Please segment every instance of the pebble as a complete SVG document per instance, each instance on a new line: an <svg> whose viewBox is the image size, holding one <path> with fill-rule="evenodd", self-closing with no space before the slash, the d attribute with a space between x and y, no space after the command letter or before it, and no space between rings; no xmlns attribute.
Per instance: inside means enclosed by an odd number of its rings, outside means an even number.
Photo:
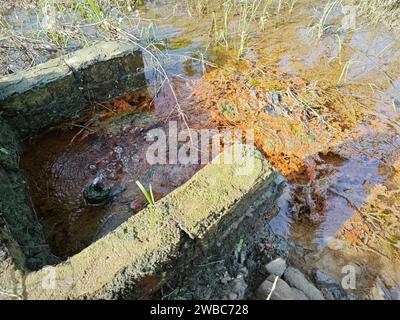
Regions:
<svg viewBox="0 0 400 320"><path fill-rule="evenodd" d="M239 275L232 281L233 287L233 293L237 294L238 297L236 298L240 300L244 298L246 290L247 290L247 284L245 280L243 275Z"/></svg>
<svg viewBox="0 0 400 320"><path fill-rule="evenodd" d="M291 288L292 294L294 296L294 300L309 300L307 296L301 291L295 288Z"/></svg>
<svg viewBox="0 0 400 320"><path fill-rule="evenodd" d="M338 284L332 277L321 271L317 269L314 272L314 280L316 285L319 286L337 286Z"/></svg>
<svg viewBox="0 0 400 320"><path fill-rule="evenodd" d="M283 276L284 280L290 285L300 290L311 300L324 300L324 298L322 294L311 282L307 280L303 273L302 274L299 270L292 267L288 267L285 272Z"/></svg>
<svg viewBox="0 0 400 320"><path fill-rule="evenodd" d="M390 292L386 287L381 277L379 275L376 279L376 283L374 287L371 290L371 298L374 300L392 300L392 297Z"/></svg>
<svg viewBox="0 0 400 320"><path fill-rule="evenodd" d="M0 261L3 260L5 260L7 256L7 254L5 250L2 250L0 247Z"/></svg>
<svg viewBox="0 0 400 320"><path fill-rule="evenodd" d="M320 289L323 296L324 296L325 300L337 300L330 291L326 288L322 288Z"/></svg>
<svg viewBox="0 0 400 320"><path fill-rule="evenodd" d="M276 259L267 264L265 267L268 273L280 277L283 275L287 267L286 262L285 260L279 257L279 258Z"/></svg>
<svg viewBox="0 0 400 320"><path fill-rule="evenodd" d="M114 152L118 154L121 154L123 152L123 148L121 146L117 146L114 148Z"/></svg>
<svg viewBox="0 0 400 320"><path fill-rule="evenodd" d="M95 174L97 171L97 166L94 164L90 164L88 168L91 173Z"/></svg>
<svg viewBox="0 0 400 320"><path fill-rule="evenodd" d="M238 296L236 293L230 293L229 296L229 300L237 300Z"/></svg>
<svg viewBox="0 0 400 320"><path fill-rule="evenodd" d="M275 288L271 296L271 300L294 300L295 298L294 293L293 295L292 289L283 279L278 278ZM260 285L256 292L257 298L261 300L266 300L268 297L273 287L273 284L277 276L271 275Z"/></svg>
<svg viewBox="0 0 400 320"><path fill-rule="evenodd" d="M397 285L397 287L390 289L390 292L392 300L396 300L396 301L400 300L400 289Z"/></svg>
<svg viewBox="0 0 400 320"><path fill-rule="evenodd" d="M313 277L315 285L320 288L326 298L330 300L340 300L343 298L344 294L342 291L340 284L333 278L320 270L317 269L313 271Z"/></svg>
<svg viewBox="0 0 400 320"><path fill-rule="evenodd" d="M233 279L229 276L225 276L221 279L221 283L225 285L226 284L228 283Z"/></svg>

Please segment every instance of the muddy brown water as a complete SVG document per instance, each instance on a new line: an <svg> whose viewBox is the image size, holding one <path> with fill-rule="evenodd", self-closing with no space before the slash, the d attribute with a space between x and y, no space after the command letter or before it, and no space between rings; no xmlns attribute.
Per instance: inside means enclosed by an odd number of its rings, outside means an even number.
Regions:
<svg viewBox="0 0 400 320"><path fill-rule="evenodd" d="M146 206L146 200L134 182L140 181L147 189L150 183L153 187L155 199L158 200L188 180L199 167L195 166L166 165L150 166L145 159L148 145L145 138L145 131L137 127L133 127L124 132L114 133L100 133L92 134L81 141L71 142L80 130L70 130L66 132L59 130L50 131L31 143L27 149L23 158L22 165L28 175L33 201L36 209L45 228L51 248L56 255L65 258L80 251L96 239L108 233L131 216ZM109 204L99 207L92 207L87 205L82 193L93 181L97 177L101 177L104 184L116 192L120 189L127 189L116 196Z"/></svg>
<svg viewBox="0 0 400 320"><path fill-rule="evenodd" d="M48 130L26 144L21 164L27 175L33 202L47 235L50 246L54 254L64 259L80 251L97 239L107 234L140 210L147 206L146 198L135 183L139 181L148 189L151 184L156 202L160 199L187 181L203 165L161 164L150 165L147 159L147 150L153 142L149 140L149 131L155 128L163 130L168 136L170 127L161 115L168 104L168 93L157 99L146 99L140 108L152 108L151 112L124 111L124 115L117 115L105 110L87 115L88 119L100 119L98 124L93 124L86 130L82 130L82 126L72 123ZM95 208L88 204L84 197L84 191L99 176L106 188L111 188L115 194L109 203ZM170 119L181 131L185 128L183 123L176 117ZM157 104L160 100L164 103L161 108L157 111L153 104ZM130 105L133 110L139 107Z"/></svg>
<svg viewBox="0 0 400 320"><path fill-rule="evenodd" d="M343 263L365 264L364 254L356 251L349 254L344 250L329 251L330 244L338 232L367 202L372 189L385 183L391 177L387 167L388 160L400 152L399 130L396 124L400 118L399 73L400 43L396 34L382 27L373 28L358 20L356 28L343 28L340 34L342 43L340 47L336 34L328 34L320 39L315 37L315 28L310 27L315 16L322 11L323 5L321 1L299 2L291 16L284 15L273 17L267 26L269 32L252 32L247 53L256 59L263 55L274 54L280 61L280 68L294 75L299 74L314 82L323 81L336 85L342 92L359 97L377 115L358 124L343 143L318 155L316 166L317 177L312 186L323 191L323 203L318 221L312 221L298 212L298 203L294 198L296 193L304 194L304 188L309 182L303 175L293 178L279 201L280 212L270 223L272 231L313 252L312 258L304 260L296 266L304 270L318 267L326 270L340 278ZM61 257L65 258L79 251L101 235L105 234L146 205L142 195L135 185L135 181L139 180L146 186L151 183L158 199L187 181L201 166L149 166L143 157L148 144L144 138L146 130L155 125L164 125L158 119L168 115L175 103L168 89L159 93L154 101L155 106L149 114L156 117L155 122L145 123L140 126L132 125L112 132L106 127L82 139L73 140L81 128L68 129L61 128L42 134L28 145L21 164L27 173L35 207L44 225L53 251ZM194 25L192 17L187 16L185 8L171 1L162 1L149 4L141 9L145 17L156 20L161 35L173 43L184 44L166 50L174 62L167 67L182 92L181 97L189 97L190 91L184 84L186 80L201 77L202 64L187 61L181 57L205 48L209 40L210 16L200 16ZM117 196L111 204L101 208L90 208L85 205L81 192L97 175L102 175L106 184L113 188L123 187L127 189ZM387 284L394 286L399 283L397 261L383 260L384 264L366 265L369 274L384 274L391 279ZM197 110L191 114L197 125L207 127L207 116ZM328 22L332 24L343 23L341 9L337 8ZM343 67L348 61L348 67L344 81L352 87L349 91L339 85L339 79L343 79ZM206 58L218 62L224 61L223 56L204 50ZM175 12L166 18L162 12Z"/></svg>

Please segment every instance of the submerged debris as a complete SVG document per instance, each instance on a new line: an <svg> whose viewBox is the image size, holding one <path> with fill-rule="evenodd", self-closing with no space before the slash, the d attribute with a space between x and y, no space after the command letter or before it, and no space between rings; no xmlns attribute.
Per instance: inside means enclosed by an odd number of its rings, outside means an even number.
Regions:
<svg viewBox="0 0 400 320"><path fill-rule="evenodd" d="M361 108L357 108L358 102L350 96L341 93L330 85L319 85L295 75L280 71L276 61L262 60L256 62L242 61L240 67L235 67L235 63L228 62L229 67L214 70L208 73L200 80L195 83L193 95L201 106L211 110L213 120L218 128L229 128L254 129L255 133L255 143L265 154L273 165L279 169L284 175L290 178L292 174L302 173L307 170L307 160L322 151L327 152L334 146L340 143L350 129L355 127L362 114Z"/></svg>
<svg viewBox="0 0 400 320"><path fill-rule="evenodd" d="M102 206L110 202L112 197L112 189L110 188L106 188L100 177L96 177L94 181L85 189L83 194L86 201L89 206Z"/></svg>

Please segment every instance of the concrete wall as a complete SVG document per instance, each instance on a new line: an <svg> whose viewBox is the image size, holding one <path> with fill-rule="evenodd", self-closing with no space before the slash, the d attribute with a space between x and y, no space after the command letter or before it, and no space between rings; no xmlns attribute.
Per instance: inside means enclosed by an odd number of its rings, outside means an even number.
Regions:
<svg viewBox="0 0 400 320"><path fill-rule="evenodd" d="M78 116L96 101L104 101L118 96L129 90L137 90L146 86L142 53L136 46L128 43L112 41L114 42L103 42L91 47L80 50L66 56L51 60L26 71L5 77L0 79L0 114L17 132L21 138L25 138L46 127L58 124Z"/></svg>
<svg viewBox="0 0 400 320"><path fill-rule="evenodd" d="M171 264L188 263L188 259L194 258L196 252L209 249L233 230L232 225L242 221L246 216L246 211L261 199L264 210L275 203L283 180L258 151L249 146L239 145L240 152L246 155L246 163L254 162L254 169L246 175L238 175L236 170L243 165L237 163L223 164L224 153L217 157L213 163L206 166L185 184L157 203L154 213L146 209L131 218L109 234L65 262L55 266L26 274L17 271L9 272L8 278L3 275L3 287L6 283L9 288L16 288L14 292L25 299L80 299L103 298L109 299L122 298L129 292L129 297L140 297L140 292L137 282L146 275L159 274Z"/></svg>
<svg viewBox="0 0 400 320"><path fill-rule="evenodd" d="M19 158L21 154L21 150L16 132L0 117L0 231L9 244L12 238L14 244L9 246L16 250L20 250L24 255L12 254L20 268L37 269L49 263L55 262L46 243L42 227L37 220L35 214L30 205L30 199L27 190L27 184L23 175L19 168Z"/></svg>

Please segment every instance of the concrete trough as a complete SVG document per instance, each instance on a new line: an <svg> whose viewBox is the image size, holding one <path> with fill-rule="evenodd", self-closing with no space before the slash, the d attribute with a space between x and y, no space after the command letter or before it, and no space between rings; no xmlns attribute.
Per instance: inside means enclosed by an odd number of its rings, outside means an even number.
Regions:
<svg viewBox="0 0 400 320"><path fill-rule="evenodd" d="M226 237L235 237L241 224L251 223L248 213L264 214L273 205L282 188L283 179L270 165L260 152L252 146L238 144L226 149L225 153L233 151L241 153L240 162L224 161L226 153L221 154L196 174L190 180L158 202L153 211L145 209L130 218L116 229L66 261L59 263L52 255L46 243L45 237L31 204L25 179L19 167L20 141L46 127L66 121L81 114L90 104L93 95L103 101L114 97L127 89L138 89L144 86L143 62L140 51L130 44L113 42L101 44L49 62L28 71L0 80L0 269L0 299L98 299L137 298L141 297L140 279L187 264L190 260L214 247ZM252 168L243 174L239 170L250 163Z"/></svg>

